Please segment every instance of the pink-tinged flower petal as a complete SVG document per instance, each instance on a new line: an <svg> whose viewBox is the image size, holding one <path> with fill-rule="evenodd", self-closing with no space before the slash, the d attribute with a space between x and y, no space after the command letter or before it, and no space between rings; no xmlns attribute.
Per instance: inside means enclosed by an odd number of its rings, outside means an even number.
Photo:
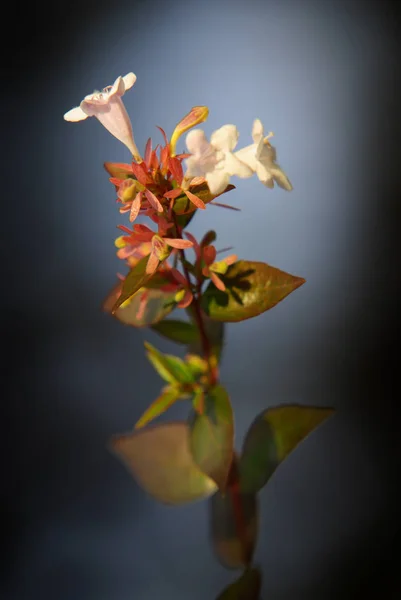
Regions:
<svg viewBox="0 0 401 600"><path fill-rule="evenodd" d="M168 140L165 132L161 127L157 126L155 126L159 129L163 136L165 143L166 147L169 147L169 140Z"/></svg>
<svg viewBox="0 0 401 600"><path fill-rule="evenodd" d="M172 247L172 248L183 249L191 248L193 244L189 240L185 240L178 238L164 238L168 245Z"/></svg>
<svg viewBox="0 0 401 600"><path fill-rule="evenodd" d="M129 236L131 236L133 232L132 230L127 227L123 225L120 225L116 227L124 232L129 234Z"/></svg>
<svg viewBox="0 0 401 600"><path fill-rule="evenodd" d="M164 171L167 171L168 166L169 152L169 148L170 147L166 146L162 148L160 154L160 161Z"/></svg>
<svg viewBox="0 0 401 600"><path fill-rule="evenodd" d="M117 252L116 254L119 259L125 260L135 252L135 247L129 245L122 248L120 248Z"/></svg>
<svg viewBox="0 0 401 600"><path fill-rule="evenodd" d="M159 260L156 255L152 252L149 257L146 267L146 273L149 274L153 274L157 269L159 264Z"/></svg>
<svg viewBox="0 0 401 600"><path fill-rule="evenodd" d="M150 163L150 168L157 170L159 169L159 161L156 153L156 149L152 151L152 153Z"/></svg>
<svg viewBox="0 0 401 600"><path fill-rule="evenodd" d="M198 176L200 177L194 177L191 181L190 186L195 186L203 184L206 180L205 177L201 176L203 177Z"/></svg>
<svg viewBox="0 0 401 600"><path fill-rule="evenodd" d="M133 138L132 125L124 105L119 95L115 95L107 100L105 103L99 103L87 96L81 105L82 110L90 116L96 116L105 128L120 141L125 144L134 156L138 156L138 151Z"/></svg>
<svg viewBox="0 0 401 600"><path fill-rule="evenodd" d="M190 233L186 231L184 232L185 236L192 242L194 251L195 251L196 257L198 260L200 257L201 253L200 246L195 237Z"/></svg>
<svg viewBox="0 0 401 600"><path fill-rule="evenodd" d="M152 147L152 141L150 137L147 141L145 149L144 157L144 161L147 167L150 168L151 163Z"/></svg>
<svg viewBox="0 0 401 600"><path fill-rule="evenodd" d="M89 115L79 106L72 109L66 113L64 114L64 118L66 121L73 122L78 122L86 119Z"/></svg>
<svg viewBox="0 0 401 600"><path fill-rule="evenodd" d="M238 261L238 256L234 254L227 257L222 261L228 266L233 264Z"/></svg>
<svg viewBox="0 0 401 600"><path fill-rule="evenodd" d="M150 228L143 224L135 224L133 227L133 231L136 233L149 233L153 235L154 233Z"/></svg>
<svg viewBox="0 0 401 600"><path fill-rule="evenodd" d="M182 273L176 269L175 268L171 268L170 272L172 276L176 281L178 283L184 287L185 289L188 285L188 283L186 279Z"/></svg>
<svg viewBox="0 0 401 600"><path fill-rule="evenodd" d="M132 171L137 180L143 185L145 186L153 183L153 181L149 174L147 173L147 169L145 164L143 161L142 163L136 164L137 163L132 163Z"/></svg>
<svg viewBox="0 0 401 600"><path fill-rule="evenodd" d="M174 199L181 195L183 193L180 187L175 189L170 190L164 194L164 197L170 199Z"/></svg>
<svg viewBox="0 0 401 600"><path fill-rule="evenodd" d="M147 199L154 209L158 212L163 212L163 208L158 199L150 190L146 189L144 193L145 193Z"/></svg>
<svg viewBox="0 0 401 600"><path fill-rule="evenodd" d="M221 291L225 291L226 289L225 285L221 279L213 272L211 271L209 274L210 277L212 281L216 287L218 289Z"/></svg>
<svg viewBox="0 0 401 600"><path fill-rule="evenodd" d="M129 220L132 222L136 219L139 213L141 206L142 192L138 192L138 193L132 203L131 207Z"/></svg>
<svg viewBox="0 0 401 600"><path fill-rule="evenodd" d="M191 291L190 290L186 290L185 294L182 300L177 304L178 308L182 308L183 309L188 307L191 303L193 299L193 295Z"/></svg>
<svg viewBox="0 0 401 600"><path fill-rule="evenodd" d="M241 211L241 209L234 207L230 205L213 201L212 200L209 204L220 207L233 210L236 211Z"/></svg>
<svg viewBox="0 0 401 600"><path fill-rule="evenodd" d="M193 204L198 208L204 210L206 209L206 207L203 201L198 197L194 194L188 190L184 190L186 195Z"/></svg>
<svg viewBox="0 0 401 600"><path fill-rule="evenodd" d="M168 163L169 169L173 176L173 179L180 185L182 181L183 177L183 171L181 163L181 161L175 157L168 159Z"/></svg>

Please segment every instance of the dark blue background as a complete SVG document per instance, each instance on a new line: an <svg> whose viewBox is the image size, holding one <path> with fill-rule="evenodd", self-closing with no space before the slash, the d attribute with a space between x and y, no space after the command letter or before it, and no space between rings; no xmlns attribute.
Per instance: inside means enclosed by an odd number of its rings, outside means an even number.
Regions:
<svg viewBox="0 0 401 600"><path fill-rule="evenodd" d="M264 261L307 279L307 283L273 310L253 320L229 326L221 377L230 393L236 414L238 446L253 417L264 408L284 402L335 406L338 413L288 459L261 494L262 522L256 559L264 571L263 598L273 600L360 598L369 592L387 600L400 597L399 496L395 488L400 472L398 419L400 156L398 12L395 4L296 1L132 2L37 5L31 14L18 7L9 25L14 39L2 51L8 69L3 83L2 310L3 371L2 418L3 474L1 484L4 597L17 600L188 600L212 600L234 576L216 564L208 543L206 502L182 508L166 508L149 499L105 448L111 434L127 431L158 392L161 383L144 357L144 339L172 352L174 346L145 331L129 330L101 312L101 302L113 283L119 265L113 244L121 218L116 208L114 190L101 166L104 161L128 161L128 152L93 119L77 125L64 122L62 116L87 94L132 70L139 80L125 98L138 144L142 149L149 134L159 141L156 124L171 132L176 122L195 104L208 104L211 114L204 128L208 134L225 123L235 123L241 132L240 145L249 144L252 120L258 116L274 132L279 160L294 185L293 193L266 190L256 179L234 182L238 187L225 199L243 210L240 214L211 207L190 225L196 237L212 227L218 231L218 247L233 246L240 257ZM175 407L166 418L185 417L185 410Z"/></svg>

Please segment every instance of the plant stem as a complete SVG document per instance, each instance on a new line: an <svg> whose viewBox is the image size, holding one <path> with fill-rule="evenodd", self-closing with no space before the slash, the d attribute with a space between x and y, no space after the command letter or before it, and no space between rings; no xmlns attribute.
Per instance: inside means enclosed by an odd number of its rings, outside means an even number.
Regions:
<svg viewBox="0 0 401 600"><path fill-rule="evenodd" d="M227 484L227 491L231 498L237 535L241 545L242 551L242 558L245 564L249 565L251 557L243 506L241 498L238 469L235 455L233 457ZM218 384L218 369L214 359L210 342L206 332L200 302L202 291L202 281L198 276L198 279L192 303L194 315L199 332L204 356L209 366L209 381L211 386ZM189 272L186 266L185 250L179 250L184 274L190 289L192 288L192 284ZM172 214L177 237L183 239L181 230L172 211Z"/></svg>
<svg viewBox="0 0 401 600"><path fill-rule="evenodd" d="M198 278L198 280L192 303L195 318L201 340L202 350L209 367L209 381L211 386L217 385L218 380L218 370L216 365L214 359L210 342L206 332L202 311L200 304L202 282ZM185 277L188 283L189 288L191 288L192 284L188 270L186 266L186 261L185 252L182 248L179 252L181 257L181 261ZM181 230L177 223L174 214L173 216L176 232L178 238L183 239Z"/></svg>

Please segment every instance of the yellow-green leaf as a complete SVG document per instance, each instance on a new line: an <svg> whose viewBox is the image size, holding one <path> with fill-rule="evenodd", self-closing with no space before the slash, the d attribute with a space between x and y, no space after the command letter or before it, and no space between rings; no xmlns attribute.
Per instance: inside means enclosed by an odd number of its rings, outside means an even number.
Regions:
<svg viewBox="0 0 401 600"><path fill-rule="evenodd" d="M202 306L207 315L213 320L229 322L235 322L254 317L273 307L306 281L302 278L291 275L264 263L241 260L230 266L226 274L220 277L225 283L226 291L220 291L211 281L202 298Z"/></svg>
<svg viewBox="0 0 401 600"><path fill-rule="evenodd" d="M141 289L151 278L153 276L146 273L146 267L148 260L148 255L139 261L130 271L123 282L120 295L111 309L113 315L121 305Z"/></svg>
<svg viewBox="0 0 401 600"><path fill-rule="evenodd" d="M162 414L178 400L182 397L182 391L177 387L169 386L164 389L162 393L146 410L138 421L135 426L136 429L140 429L146 425L151 421Z"/></svg>
<svg viewBox="0 0 401 600"><path fill-rule="evenodd" d="M211 389L204 398L204 414L193 411L190 420L191 438L190 445L194 460L204 473L213 479L221 489L225 489L228 475L231 465L233 454L234 427L232 406L226 390L219 385Z"/></svg>
<svg viewBox="0 0 401 600"><path fill-rule="evenodd" d="M206 498L215 492L217 488L216 484L197 467L193 460L189 444L189 426L184 422L176 422L151 426L129 434L116 436L112 439L110 445L111 449L126 466L136 480L148 494L163 503L171 505L179 505Z"/></svg>
<svg viewBox="0 0 401 600"><path fill-rule="evenodd" d="M186 365L184 361L178 357L168 354L163 354L150 344L145 341L145 347L147 350L147 354L148 358L161 377L166 381L173 384L179 383L184 384L189 384L195 381L190 368Z"/></svg>
<svg viewBox="0 0 401 600"><path fill-rule="evenodd" d="M263 411L254 421L246 434L239 463L240 480L241 490L247 493L256 493L264 486L277 468L302 440L335 412L332 408L292 405L283 405Z"/></svg>

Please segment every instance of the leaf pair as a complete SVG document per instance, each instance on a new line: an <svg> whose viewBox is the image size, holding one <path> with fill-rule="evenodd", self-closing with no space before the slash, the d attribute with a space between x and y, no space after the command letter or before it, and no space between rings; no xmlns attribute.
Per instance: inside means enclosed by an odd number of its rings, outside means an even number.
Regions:
<svg viewBox="0 0 401 600"><path fill-rule="evenodd" d="M208 367L206 362L200 357L196 355L187 355L185 361L176 356L168 354L163 354L150 344L145 342L148 358L157 372L169 384L163 388L162 393L146 410L136 424L135 428L139 429L147 424L152 420L161 415L177 401L192 398L199 400L199 393L203 391L199 381L206 373Z"/></svg>
<svg viewBox="0 0 401 600"><path fill-rule="evenodd" d="M241 568L250 564L257 540L259 511L257 494L266 484L277 468L296 447L305 438L334 412L332 408L325 408L291 405L284 405L267 409L257 416L246 434L240 456L234 458L237 477L236 485L229 487L225 495L218 490L210 501L210 526L212 542L215 552L221 563L228 568Z"/></svg>

